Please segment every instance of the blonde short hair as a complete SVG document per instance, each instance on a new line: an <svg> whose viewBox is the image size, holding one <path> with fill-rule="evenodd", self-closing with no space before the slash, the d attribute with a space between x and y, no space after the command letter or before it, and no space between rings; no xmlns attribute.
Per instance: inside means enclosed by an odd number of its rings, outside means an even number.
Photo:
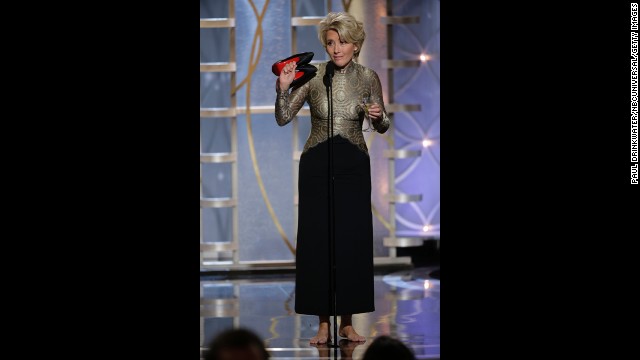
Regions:
<svg viewBox="0 0 640 360"><path fill-rule="evenodd" d="M325 49L327 45L326 35L328 30L333 30L337 32L341 40L343 40L348 43L354 44L357 48L354 52L354 58L357 59L361 50L364 41L366 36L362 22L357 20L350 14L343 12L330 12L319 24L318 36L320 41Z"/></svg>

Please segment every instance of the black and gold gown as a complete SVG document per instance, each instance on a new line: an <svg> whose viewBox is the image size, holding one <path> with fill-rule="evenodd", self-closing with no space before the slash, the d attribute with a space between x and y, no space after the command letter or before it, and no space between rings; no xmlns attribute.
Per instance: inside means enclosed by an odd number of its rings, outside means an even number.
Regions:
<svg viewBox="0 0 640 360"><path fill-rule="evenodd" d="M334 126L333 150L334 166L334 191L336 270L336 315L374 312L373 263L373 241L371 199L371 175L369 154L362 131L364 112L360 105L364 96L371 96L371 101L383 107L383 120L373 124L378 133L385 133L391 124L384 108L380 80L374 71L351 61L345 68L335 71L332 86ZM290 122L305 102L309 103L311 116L311 131L302 152L299 165L299 195L296 267L295 310L299 314L330 315L330 266L328 230L328 120L327 90L323 82L327 63L317 64L318 70L316 76L301 86L290 91L278 91L275 106L276 121L281 127Z"/></svg>

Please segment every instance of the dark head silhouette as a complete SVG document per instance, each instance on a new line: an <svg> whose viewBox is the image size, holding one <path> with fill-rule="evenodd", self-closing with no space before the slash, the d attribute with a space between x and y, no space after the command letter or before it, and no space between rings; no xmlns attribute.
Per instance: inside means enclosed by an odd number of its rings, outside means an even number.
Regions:
<svg viewBox="0 0 640 360"><path fill-rule="evenodd" d="M269 354L266 350L263 341L253 332L247 329L240 328L227 330L221 333L212 340L209 344L209 348L205 354L204 360L265 360L269 359Z"/></svg>
<svg viewBox="0 0 640 360"><path fill-rule="evenodd" d="M389 359L398 360L415 360L415 356L411 350L402 342L389 336L383 335L374 340L365 352L362 360L391 360Z"/></svg>

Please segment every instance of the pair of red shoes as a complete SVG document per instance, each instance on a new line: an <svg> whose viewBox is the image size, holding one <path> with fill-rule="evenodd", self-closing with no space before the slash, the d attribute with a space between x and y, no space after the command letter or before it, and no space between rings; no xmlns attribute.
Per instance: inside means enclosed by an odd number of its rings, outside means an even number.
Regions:
<svg viewBox="0 0 640 360"><path fill-rule="evenodd" d="M303 84L316 75L317 68L309 63L315 54L312 52L306 52L302 53L296 54L272 64L272 71L274 75L279 76L284 66L292 62L296 62L296 74L291 86L295 87Z"/></svg>

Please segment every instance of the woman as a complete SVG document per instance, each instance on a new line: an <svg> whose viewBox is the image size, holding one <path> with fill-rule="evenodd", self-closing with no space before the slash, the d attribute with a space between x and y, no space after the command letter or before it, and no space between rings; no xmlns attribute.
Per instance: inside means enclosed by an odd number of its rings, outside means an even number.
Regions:
<svg viewBox="0 0 640 360"><path fill-rule="evenodd" d="M376 131L383 134L391 124L384 108L380 81L376 73L356 62L365 38L363 24L348 13L330 13L319 23L319 38L330 57L335 69L332 82L333 114L333 153L336 284L336 314L341 316L339 335L353 341L365 341L352 326L351 314L374 311L373 276L373 260L370 161L362 129L364 116L363 97L370 97L369 116ZM310 107L312 128L300 158L298 224L296 259L296 294L295 309L297 313L319 315L318 334L310 340L310 344L323 344L331 341L329 318L331 314L330 295L330 269L328 221L328 97L324 79L328 63L318 64L317 76L289 92L289 88L294 79L296 63L288 63L281 72L276 85L277 96L275 106L276 121L281 127L290 122L306 101Z"/></svg>

